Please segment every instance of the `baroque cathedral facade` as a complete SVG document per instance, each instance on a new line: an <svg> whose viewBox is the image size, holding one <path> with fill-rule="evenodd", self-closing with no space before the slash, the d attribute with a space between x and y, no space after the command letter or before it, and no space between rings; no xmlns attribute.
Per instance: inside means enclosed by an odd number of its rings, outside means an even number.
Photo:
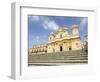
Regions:
<svg viewBox="0 0 100 82"><path fill-rule="evenodd" d="M69 31L67 27L62 27L57 30L58 31L52 32L50 33L48 37L48 41L47 44L33 46L33 48L29 49L29 52L34 54L39 53L51 53L60 52L67 51L76 50L80 50L81 48L81 44L79 30L79 26L77 25L72 25L71 29L71 33L69 35Z"/></svg>

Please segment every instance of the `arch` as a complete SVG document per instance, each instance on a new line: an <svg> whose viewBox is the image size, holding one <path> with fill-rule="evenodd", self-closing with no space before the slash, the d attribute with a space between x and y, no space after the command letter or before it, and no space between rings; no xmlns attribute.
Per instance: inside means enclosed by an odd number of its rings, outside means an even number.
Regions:
<svg viewBox="0 0 100 82"><path fill-rule="evenodd" d="M60 34L60 38L62 38L62 34Z"/></svg>
<svg viewBox="0 0 100 82"><path fill-rule="evenodd" d="M60 46L60 52L64 51L63 50L63 46L61 44Z"/></svg>
<svg viewBox="0 0 100 82"><path fill-rule="evenodd" d="M70 47L69 45L69 51L73 50L72 49L71 45Z"/></svg>

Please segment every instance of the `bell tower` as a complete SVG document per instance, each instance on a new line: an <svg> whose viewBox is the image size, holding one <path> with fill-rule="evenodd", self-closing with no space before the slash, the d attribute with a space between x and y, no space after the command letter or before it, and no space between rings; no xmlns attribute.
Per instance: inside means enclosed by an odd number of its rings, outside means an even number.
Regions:
<svg viewBox="0 0 100 82"><path fill-rule="evenodd" d="M52 31L49 36L48 41L50 42L54 41L55 37L55 35Z"/></svg>
<svg viewBox="0 0 100 82"><path fill-rule="evenodd" d="M71 41L71 46L72 50L80 50L81 48L81 44L79 31L79 26L77 25L73 25L72 28L72 37L73 39ZM70 48L69 47L69 49L70 49Z"/></svg>
<svg viewBox="0 0 100 82"><path fill-rule="evenodd" d="M79 26L77 25L73 25L72 28L72 35L79 35Z"/></svg>

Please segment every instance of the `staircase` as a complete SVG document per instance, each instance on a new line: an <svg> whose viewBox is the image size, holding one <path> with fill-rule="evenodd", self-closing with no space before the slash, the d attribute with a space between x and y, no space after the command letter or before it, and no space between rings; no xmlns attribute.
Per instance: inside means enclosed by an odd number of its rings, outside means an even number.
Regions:
<svg viewBox="0 0 100 82"><path fill-rule="evenodd" d="M82 50L78 50L76 51L69 51L59 52L53 53L39 54L29 54L28 59L28 65L58 65L61 64L59 65L64 64L77 64L84 63L88 63L88 57L87 53L80 51Z"/></svg>

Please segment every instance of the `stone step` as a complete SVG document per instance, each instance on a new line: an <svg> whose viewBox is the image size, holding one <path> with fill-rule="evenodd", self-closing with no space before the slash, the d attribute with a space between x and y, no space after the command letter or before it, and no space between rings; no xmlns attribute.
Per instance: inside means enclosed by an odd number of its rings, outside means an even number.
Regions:
<svg viewBox="0 0 100 82"><path fill-rule="evenodd" d="M78 56L82 55L83 56L87 56L87 54L82 54L79 53L75 54L41 54L29 55L30 56Z"/></svg>
<svg viewBox="0 0 100 82"><path fill-rule="evenodd" d="M72 53L74 54L40 54L28 55L31 56L59 56L64 55L62 56L66 55L64 56L70 55L74 56L74 55L78 56L76 55L88 55L86 54L82 54L78 53L76 54Z"/></svg>
<svg viewBox="0 0 100 82"><path fill-rule="evenodd" d="M88 58L87 57L83 57L81 58L51 58L53 59L47 58L43 58L35 59L31 59L28 61L38 61L47 60L45 61L54 60L88 60Z"/></svg>
<svg viewBox="0 0 100 82"><path fill-rule="evenodd" d="M50 66L63 65L67 65L71 64L69 65L74 64L74 65L77 64L85 64L89 62L87 61L81 61L79 62L60 62L62 63L56 62L42 62L38 63L40 62L36 63L28 63L29 66Z"/></svg>
<svg viewBox="0 0 100 82"><path fill-rule="evenodd" d="M66 60L62 61L59 61L55 60L57 61L40 61L28 62L29 63L88 63L88 61L86 60L68 60L64 61Z"/></svg>
<svg viewBox="0 0 100 82"><path fill-rule="evenodd" d="M87 63L88 61L88 55L86 53L82 53L79 49L78 51L73 51L61 52L57 53L59 52L55 53L51 53L41 54L30 54L28 57L28 63L31 64L35 64L33 63L37 64L35 63L41 63L39 64L43 63L41 64L46 63Z"/></svg>
<svg viewBox="0 0 100 82"><path fill-rule="evenodd" d="M78 57L74 56L67 56L63 57L64 56L60 57L29 57L29 59L53 59L60 58L69 59L67 58L71 59L70 58L76 59L74 58L89 58L86 56L76 56Z"/></svg>

